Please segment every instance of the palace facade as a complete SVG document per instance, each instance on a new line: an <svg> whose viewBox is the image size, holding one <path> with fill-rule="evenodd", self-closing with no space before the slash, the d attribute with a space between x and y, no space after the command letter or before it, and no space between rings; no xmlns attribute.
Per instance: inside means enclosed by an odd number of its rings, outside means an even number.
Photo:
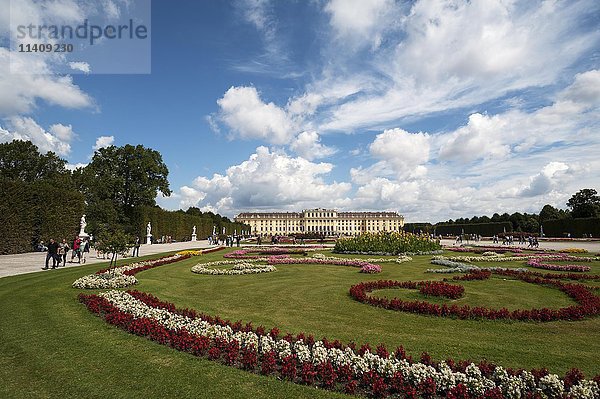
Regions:
<svg viewBox="0 0 600 399"><path fill-rule="evenodd" d="M354 235L366 232L395 231L401 230L404 224L404 217L396 212L341 212L336 210L319 208L305 210L301 212L239 213L233 220L251 226L251 233L255 235L283 235L309 233L319 233L327 235Z"/></svg>

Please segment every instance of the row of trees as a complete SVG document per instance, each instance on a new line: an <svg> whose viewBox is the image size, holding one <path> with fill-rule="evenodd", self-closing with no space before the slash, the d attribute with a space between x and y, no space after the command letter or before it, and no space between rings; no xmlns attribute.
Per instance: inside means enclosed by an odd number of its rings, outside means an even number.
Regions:
<svg viewBox="0 0 600 399"><path fill-rule="evenodd" d="M535 233L540 232L540 227L545 225L552 226L558 226L566 232L570 230L578 231L580 226L589 226L590 223L575 220L594 218L600 218L600 197L595 189L582 189L573 195L566 203L567 209L559 209L548 204L543 207L538 214L532 214L516 212L512 214L505 213L501 214L496 213L491 216L475 216L471 218L459 218L455 220L450 220L427 226L423 224L407 224L407 229L424 229L431 230L436 229L442 231L450 230L454 231L460 228L477 226L488 230L500 227L504 230L515 232L528 232ZM447 226L444 228L438 229L441 226ZM454 227L452 230L447 227ZM558 223L553 221L563 221Z"/></svg>
<svg viewBox="0 0 600 399"><path fill-rule="evenodd" d="M158 224L164 227L163 231L152 230L155 235L169 235L176 239L190 238L192 225L199 224L212 227L242 230L248 227L235 224L228 219L212 212L203 213L197 208L190 208L186 211L168 212L157 207L155 199L158 194L169 196L168 170L159 152L140 145L111 146L97 150L88 165L71 172L67 167L67 162L52 152L41 154L35 145L28 141L15 141L0 144L0 188L3 207L0 218L4 230L20 237L9 244L0 242L0 253L13 253L30 251L33 245L52 236L71 239L78 231L77 225L82 213L87 215L88 225L87 230L97 237L121 232L130 237L145 236L145 225L155 217ZM45 227L51 222L54 228Z"/></svg>

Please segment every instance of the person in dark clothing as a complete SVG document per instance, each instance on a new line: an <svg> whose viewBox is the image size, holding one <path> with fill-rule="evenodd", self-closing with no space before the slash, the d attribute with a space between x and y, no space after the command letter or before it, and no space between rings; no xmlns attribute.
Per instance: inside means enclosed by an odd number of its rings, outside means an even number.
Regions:
<svg viewBox="0 0 600 399"><path fill-rule="evenodd" d="M136 237L135 243L133 247L133 250L132 257L139 257L140 242L140 238L138 237Z"/></svg>
<svg viewBox="0 0 600 399"><path fill-rule="evenodd" d="M48 270L49 266L49 260L52 259L52 263L53 263L52 269L56 269L57 262L61 262L58 258L58 251L59 245L54 239L50 239L50 241L47 247L48 248L47 253L44 270Z"/></svg>

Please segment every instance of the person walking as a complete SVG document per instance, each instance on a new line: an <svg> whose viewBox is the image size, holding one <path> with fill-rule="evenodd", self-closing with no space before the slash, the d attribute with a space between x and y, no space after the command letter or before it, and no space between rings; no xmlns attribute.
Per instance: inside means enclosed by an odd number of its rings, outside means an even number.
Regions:
<svg viewBox="0 0 600 399"><path fill-rule="evenodd" d="M73 260L76 255L78 258L78 263L80 263L81 259L81 251L80 253L81 239L77 236L76 236L73 242L72 250L72 254L70 263L73 263Z"/></svg>
<svg viewBox="0 0 600 399"><path fill-rule="evenodd" d="M133 248L132 257L139 257L140 241L140 240L139 236L137 236Z"/></svg>
<svg viewBox="0 0 600 399"><path fill-rule="evenodd" d="M68 244L64 238L61 243L59 245L59 255L60 255L58 264L59 268L62 259L63 267L66 266L66 262L68 251L69 253L70 248Z"/></svg>
<svg viewBox="0 0 600 399"><path fill-rule="evenodd" d="M48 249L44 268L41 269L46 270L50 269L49 268L49 260L52 259L52 263L53 263L52 269L56 269L56 265L58 261L59 263L58 256L58 252L59 246L57 242L55 242L55 240L51 238L49 243L47 247Z"/></svg>
<svg viewBox="0 0 600 399"><path fill-rule="evenodd" d="M90 243L88 239L84 239L80 247L80 263L86 263L87 257L88 252L89 254L90 248Z"/></svg>

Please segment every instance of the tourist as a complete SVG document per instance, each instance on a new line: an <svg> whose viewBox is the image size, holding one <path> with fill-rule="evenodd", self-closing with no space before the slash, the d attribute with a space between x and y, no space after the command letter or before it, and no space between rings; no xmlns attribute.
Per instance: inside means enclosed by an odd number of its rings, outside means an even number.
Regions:
<svg viewBox="0 0 600 399"><path fill-rule="evenodd" d="M87 255L89 253L90 249L90 243L88 239L84 239L84 240L81 245L80 250L80 263L86 263Z"/></svg>
<svg viewBox="0 0 600 399"><path fill-rule="evenodd" d="M70 263L73 263L73 260L76 255L78 258L78 263L80 263L81 259L81 251L80 253L81 239L77 236L76 236L73 243L72 250L72 254Z"/></svg>
<svg viewBox="0 0 600 399"><path fill-rule="evenodd" d="M49 244L48 242L47 249L48 247L47 253L44 270L48 270L49 268L49 260L52 259L52 269L56 269L56 265L60 262L58 256L58 252L59 246L57 242L52 238L51 238Z"/></svg>
<svg viewBox="0 0 600 399"><path fill-rule="evenodd" d="M59 245L59 253L62 257L59 257L59 265L57 266L60 266L60 260L62 259L63 266L67 266L66 265L67 254L70 249L69 245L68 244L64 238L61 243Z"/></svg>
<svg viewBox="0 0 600 399"><path fill-rule="evenodd" d="M140 241L140 240L139 236L136 236L135 243L134 242L132 257L139 257Z"/></svg>
<svg viewBox="0 0 600 399"><path fill-rule="evenodd" d="M237 247L240 247L240 242L241 238L238 234L238 236L236 236L236 241Z"/></svg>

